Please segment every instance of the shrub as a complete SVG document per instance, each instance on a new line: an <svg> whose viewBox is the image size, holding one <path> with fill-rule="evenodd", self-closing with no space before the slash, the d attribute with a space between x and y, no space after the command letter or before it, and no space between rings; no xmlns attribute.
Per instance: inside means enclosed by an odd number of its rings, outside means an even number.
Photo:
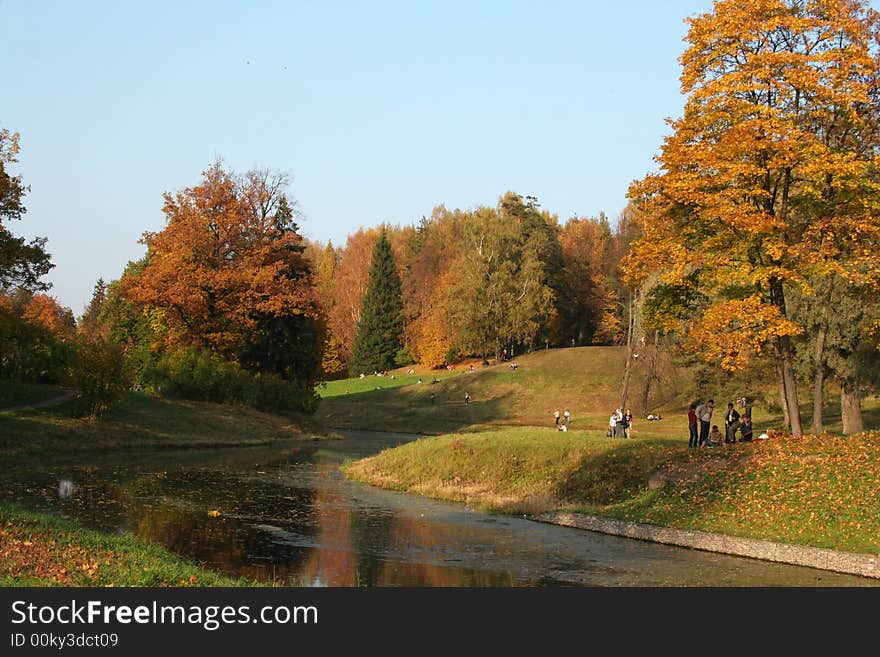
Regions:
<svg viewBox="0 0 880 657"><path fill-rule="evenodd" d="M122 347L117 343L108 337L99 335L91 336L78 336L70 354L67 370L67 383L78 392L76 415L95 418L107 411L113 403L120 399L130 384Z"/></svg>

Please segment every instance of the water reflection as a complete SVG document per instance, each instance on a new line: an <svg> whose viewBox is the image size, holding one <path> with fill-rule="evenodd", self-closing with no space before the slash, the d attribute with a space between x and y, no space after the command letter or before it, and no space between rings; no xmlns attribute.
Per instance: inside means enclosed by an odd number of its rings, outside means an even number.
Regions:
<svg viewBox="0 0 880 657"><path fill-rule="evenodd" d="M474 586L759 585L873 585L872 580L628 540L502 516L487 516L459 506L379 490L346 481L339 473L338 463L407 440L403 437L353 432L350 440L248 449L143 453L95 457L89 462L13 462L0 475L0 498L78 519L87 525L106 531L127 530L216 570L264 581L303 586Z"/></svg>

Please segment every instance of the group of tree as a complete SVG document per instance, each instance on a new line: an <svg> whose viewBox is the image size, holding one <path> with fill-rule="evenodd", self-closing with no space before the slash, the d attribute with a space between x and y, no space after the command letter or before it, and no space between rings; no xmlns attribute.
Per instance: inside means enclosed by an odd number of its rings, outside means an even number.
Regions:
<svg viewBox="0 0 880 657"><path fill-rule="evenodd" d="M215 162L197 185L164 196L165 229L143 234L147 253L107 286L100 280L91 303L78 323L47 294L41 279L52 266L42 238L27 242L12 235L9 224L22 218L26 187L7 170L16 160L19 136L0 130L0 375L60 380L60 372L88 359L109 361L117 348L130 381L170 394L308 410L315 408L315 381L415 363L437 368L466 356L490 358L558 345L629 345L623 396L639 350L655 361L662 344L688 361L704 387L748 389L756 397L774 379L778 404L793 434L802 434L801 399L805 382L813 388L813 431L823 432L826 390L839 388L845 433L861 430L860 397L880 381L880 165L880 16L863 0L715 0L713 11L690 18L680 80L687 103L656 159L660 169L630 186L630 204L613 225L602 215L560 221L529 196L506 192L495 206L451 211L442 205L414 225L361 228L342 246L305 241L299 233L287 176L264 169L237 175Z"/></svg>
<svg viewBox="0 0 880 657"><path fill-rule="evenodd" d="M442 205L414 226L383 226L351 234L343 248L315 243L307 250L316 270L316 286L329 329L323 355L326 375L356 375L416 362L432 367L453 363L465 356L496 358L504 351L517 353L547 346L619 343L624 337L625 293L617 265L633 236L619 225L614 229L604 215L597 218L572 218L562 225L556 216L540 209L536 199L508 192L499 199L498 206L449 211Z"/></svg>
<svg viewBox="0 0 880 657"><path fill-rule="evenodd" d="M288 177L265 169L236 176L217 162L204 172L201 184L164 196L165 229L143 234L147 252L141 260L129 264L122 276L108 285L99 279L90 302L78 321L50 295L42 278L52 266L43 237L29 242L12 236L6 224L23 216L26 187L6 170L18 154L18 134L0 131L0 368L1 377L68 385L78 391L82 415L98 416L130 386L153 388L156 392L192 398L240 402L275 410L314 410L317 402L314 387L319 374L320 348L326 333L313 285L311 268L295 219L295 205L287 195Z"/></svg>
<svg viewBox="0 0 880 657"><path fill-rule="evenodd" d="M822 432L826 384L832 379L839 387L845 433L860 431L859 395L877 373L878 288L880 283L880 26L878 14L862 0L716 0L713 11L690 19L686 50L682 56L682 92L687 96L683 117L671 122L672 131L657 158L659 171L633 184L630 193L643 236L635 243L625 262L629 285L640 290L651 309L655 328L676 334L691 351L731 372L774 375L786 423L796 436L803 432L798 380L813 379L814 431Z"/></svg>

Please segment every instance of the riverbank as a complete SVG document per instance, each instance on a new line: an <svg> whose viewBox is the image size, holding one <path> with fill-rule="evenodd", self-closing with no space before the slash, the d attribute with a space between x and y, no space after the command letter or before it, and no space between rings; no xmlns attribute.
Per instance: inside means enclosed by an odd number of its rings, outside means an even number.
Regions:
<svg viewBox="0 0 880 657"><path fill-rule="evenodd" d="M233 579L201 568L155 545L129 534L109 535L86 529L75 523L56 517L29 512L7 504L0 504L0 586L253 586L258 584L247 579Z"/></svg>
<svg viewBox="0 0 880 657"><path fill-rule="evenodd" d="M660 439L609 439L599 432L521 428L420 439L346 466L348 477L374 485L463 503L496 512L534 515L549 512L572 512L658 526L869 554L880 554L880 494L875 481L880 468L880 432L871 432L847 438L831 437L779 438L698 451Z"/></svg>
<svg viewBox="0 0 880 657"><path fill-rule="evenodd" d="M252 446L287 440L306 440L329 437L326 432L306 416L270 414L239 406L158 398L140 393L129 393L125 400L97 421L72 417L70 403L50 408L0 412L0 456L5 457L57 455L98 450L193 448Z"/></svg>

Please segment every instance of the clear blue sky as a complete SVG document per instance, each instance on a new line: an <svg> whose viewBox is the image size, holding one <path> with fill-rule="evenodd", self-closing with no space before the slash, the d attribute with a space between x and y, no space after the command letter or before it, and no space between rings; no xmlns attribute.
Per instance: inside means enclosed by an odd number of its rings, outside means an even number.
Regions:
<svg viewBox="0 0 880 657"><path fill-rule="evenodd" d="M537 196L542 206L564 218L605 212L613 220L624 206L628 183L649 171L667 128L663 118L679 116L683 105L678 79L686 17L710 9L710 0L526 2L59 2L0 0L5 62L0 103L0 126L22 133L19 171L31 188L24 222L10 227L19 235L45 235L56 267L48 277L59 300L80 315L97 278L117 279L127 261L142 256L141 233L163 227L162 193L193 185L218 154L236 171L264 165L287 171L295 178L291 191L306 215L300 226L307 237L339 244L357 228L384 222L411 224L440 204L463 209L494 203L505 190Z"/></svg>

